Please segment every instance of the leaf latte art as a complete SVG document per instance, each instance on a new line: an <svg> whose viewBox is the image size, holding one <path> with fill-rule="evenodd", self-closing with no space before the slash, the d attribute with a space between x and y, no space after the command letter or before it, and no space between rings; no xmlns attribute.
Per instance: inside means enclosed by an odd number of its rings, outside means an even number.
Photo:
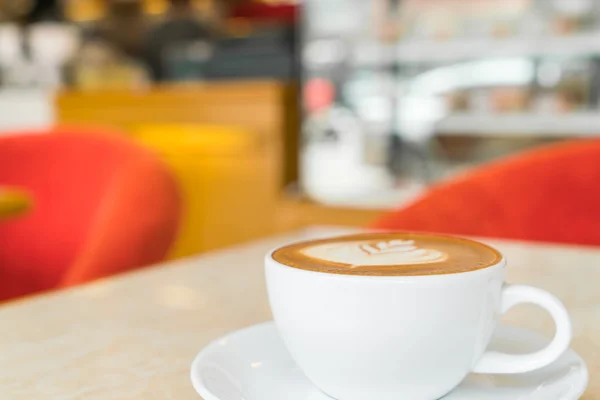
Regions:
<svg viewBox="0 0 600 400"><path fill-rule="evenodd" d="M371 265L375 266L398 265L431 263L440 262L446 260L448 255L440 250L421 248L416 246L414 240L389 240L387 241L349 242L329 243L305 248L302 252L305 255L316 259L348 265L349 268L354 268Z"/></svg>

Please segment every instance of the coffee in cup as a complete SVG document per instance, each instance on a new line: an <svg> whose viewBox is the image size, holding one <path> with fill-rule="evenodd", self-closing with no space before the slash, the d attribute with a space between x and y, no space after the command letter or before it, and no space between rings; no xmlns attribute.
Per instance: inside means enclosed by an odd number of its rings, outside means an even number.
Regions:
<svg viewBox="0 0 600 400"><path fill-rule="evenodd" d="M504 284L506 260L496 249L473 240L441 235L413 233L366 233L356 235L294 243L275 250L266 256L266 275L269 298L277 328L292 357L308 378L325 393L337 400L432 400L441 398L455 387L471 372L494 373L518 373L532 371L552 363L568 348L571 337L570 321L564 306L551 294L530 286ZM547 347L532 354L516 355L486 351L500 315L518 303L533 303L547 310L556 323L555 337Z"/></svg>
<svg viewBox="0 0 600 400"><path fill-rule="evenodd" d="M273 260L291 267L319 272L354 275L397 276L445 274L471 271L492 266L500 262L503 256L496 250L476 241L449 236L409 233L400 235L392 233L371 233L316 240L288 245L273 252Z"/></svg>

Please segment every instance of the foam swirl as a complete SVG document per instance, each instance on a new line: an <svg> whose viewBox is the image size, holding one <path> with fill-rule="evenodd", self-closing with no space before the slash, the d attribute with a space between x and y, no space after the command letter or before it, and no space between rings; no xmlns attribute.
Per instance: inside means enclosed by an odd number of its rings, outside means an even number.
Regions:
<svg viewBox="0 0 600 400"><path fill-rule="evenodd" d="M397 240L377 241L360 241L329 243L308 247L302 250L303 254L314 259L348 265L350 269L366 266L386 266L403 265L426 264L444 261L448 258L447 254L439 250L422 248L416 246L414 240Z"/></svg>

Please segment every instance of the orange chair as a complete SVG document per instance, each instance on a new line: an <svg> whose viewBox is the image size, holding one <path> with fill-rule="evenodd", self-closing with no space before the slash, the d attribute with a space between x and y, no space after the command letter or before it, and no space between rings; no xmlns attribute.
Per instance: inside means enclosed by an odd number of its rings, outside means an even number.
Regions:
<svg viewBox="0 0 600 400"><path fill-rule="evenodd" d="M600 141L582 140L554 145L529 151L482 167L454 180L434 187L420 199L408 206L386 215L372 226L378 229L412 230L524 240L591 245L600 245Z"/></svg>
<svg viewBox="0 0 600 400"><path fill-rule="evenodd" d="M49 289L73 285L155 263L163 260L176 236L180 214L180 199L176 184L166 168L152 153L117 136L104 133L61 130L62 131L21 133L0 138L0 184L27 190L33 198L33 209L25 216L0 223L0 300L7 299Z"/></svg>

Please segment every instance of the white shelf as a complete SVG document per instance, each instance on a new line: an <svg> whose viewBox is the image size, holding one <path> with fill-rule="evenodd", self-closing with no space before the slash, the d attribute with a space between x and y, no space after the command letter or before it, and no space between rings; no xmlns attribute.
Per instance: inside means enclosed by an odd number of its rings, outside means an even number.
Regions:
<svg viewBox="0 0 600 400"><path fill-rule="evenodd" d="M521 114L485 115L459 114L450 116L440 121L436 126L436 134L450 136L460 134L476 136L531 136L531 135L552 137L575 136L600 136L600 111L598 112L583 112L567 114Z"/></svg>
<svg viewBox="0 0 600 400"><path fill-rule="evenodd" d="M574 56L584 54L600 54L600 32L593 32L561 37L518 37L506 39L482 38L470 38L442 41L426 41L408 40L400 43L396 48L397 61L401 63L442 62L454 62L466 59L496 57L511 57L552 56Z"/></svg>

